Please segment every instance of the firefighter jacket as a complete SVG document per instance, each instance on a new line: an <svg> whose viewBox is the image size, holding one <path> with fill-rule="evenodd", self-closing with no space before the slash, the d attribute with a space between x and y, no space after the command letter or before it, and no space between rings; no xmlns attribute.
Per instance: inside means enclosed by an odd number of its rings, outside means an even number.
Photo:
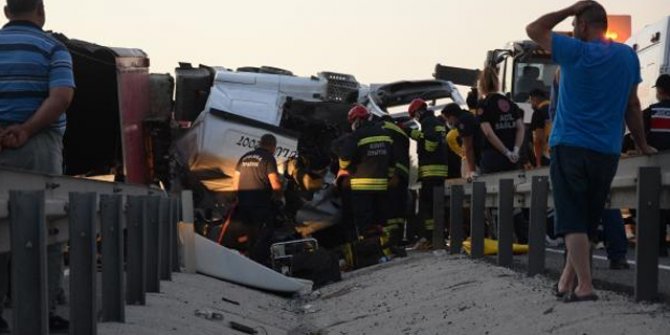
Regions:
<svg viewBox="0 0 670 335"><path fill-rule="evenodd" d="M384 121L383 126L393 141L393 157L396 163L395 166L395 174L407 180L409 179L409 168L410 164L409 149L409 136L404 130L392 122L388 121Z"/></svg>
<svg viewBox="0 0 670 335"><path fill-rule="evenodd" d="M352 191L386 191L388 188L388 181L395 171L395 163L393 155L393 140L383 128L381 123L366 122L354 132L346 144L345 144L340 156L340 169L347 171L350 176L351 187Z"/></svg>
<svg viewBox="0 0 670 335"><path fill-rule="evenodd" d="M417 141L417 147L419 163L419 169L418 176L419 180L429 179L443 179L447 177L448 171L447 164L448 160L445 139L447 130L446 125L437 118L432 111L425 111L420 120L421 126L421 131L413 130L410 135L413 139Z"/></svg>

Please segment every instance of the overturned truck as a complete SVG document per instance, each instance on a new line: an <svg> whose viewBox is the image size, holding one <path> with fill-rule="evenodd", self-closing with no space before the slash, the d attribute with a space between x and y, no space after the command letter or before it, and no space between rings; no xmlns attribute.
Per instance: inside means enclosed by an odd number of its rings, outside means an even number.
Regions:
<svg viewBox="0 0 670 335"><path fill-rule="evenodd" d="M275 155L286 181L285 203L280 215L281 222L288 223L285 239L297 238L295 224L310 227L306 231L318 239L320 246L336 247L345 237L337 232L338 223L342 220L342 205L333 183L337 170L336 159L331 151L332 142L350 130L345 116L353 103L363 103L377 116L387 115L390 108L406 104L416 97L432 100L449 98L463 104L453 84L443 80L410 81L368 86L362 85L351 75L323 71L312 77L299 77L286 70L269 67L248 67L232 70L221 67L193 66L183 63L176 69L174 78L168 74L149 74L149 57L139 49L112 48L59 36L73 55L75 77L79 88L68 114L68 127L65 137L66 174L109 180L158 185L167 190L193 189L194 193L198 232L223 245L221 230L230 208L229 199L232 178L237 161L246 152L254 148L263 133L273 133L279 141Z"/></svg>

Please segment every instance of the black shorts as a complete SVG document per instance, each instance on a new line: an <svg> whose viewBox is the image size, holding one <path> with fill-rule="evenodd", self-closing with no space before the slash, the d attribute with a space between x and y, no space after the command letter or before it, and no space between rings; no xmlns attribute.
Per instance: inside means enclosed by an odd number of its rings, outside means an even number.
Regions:
<svg viewBox="0 0 670 335"><path fill-rule="evenodd" d="M561 145L552 148L551 153L550 173L555 211L555 235L562 236L573 233L585 233L593 238L599 222L610 190L611 184L618 166L619 155L606 154L583 148Z"/></svg>

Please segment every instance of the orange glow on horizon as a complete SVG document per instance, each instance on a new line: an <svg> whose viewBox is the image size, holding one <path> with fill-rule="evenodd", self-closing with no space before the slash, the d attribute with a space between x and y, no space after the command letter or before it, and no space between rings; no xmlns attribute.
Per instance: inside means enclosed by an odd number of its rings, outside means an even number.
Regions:
<svg viewBox="0 0 670 335"><path fill-rule="evenodd" d="M632 27L631 29L632 20L630 15L608 15L608 30L605 36L607 39L621 43L625 43L629 39L631 35Z"/></svg>
<svg viewBox="0 0 670 335"><path fill-rule="evenodd" d="M606 39L617 41L619 36L617 32L608 31L605 35Z"/></svg>

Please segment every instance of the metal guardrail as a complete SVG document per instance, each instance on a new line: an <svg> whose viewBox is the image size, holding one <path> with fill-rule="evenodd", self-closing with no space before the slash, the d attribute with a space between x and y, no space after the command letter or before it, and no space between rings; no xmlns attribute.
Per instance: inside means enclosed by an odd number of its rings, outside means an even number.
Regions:
<svg viewBox="0 0 670 335"><path fill-rule="evenodd" d="M447 189L439 187L435 190L434 213L438 219L437 214L444 212L444 197L438 195L444 193L449 200L450 214L451 253L461 253L463 232L462 219L463 208L470 208L471 229L471 258L482 258L484 253L485 209L498 209L498 250L497 263L501 266L511 266L513 261L512 245L513 241L513 208L530 208L528 275L532 276L545 272L545 252L546 218L547 208L553 206L548 168L534 170L509 172L483 176L473 183L467 183L463 181L449 181ZM637 238L635 296L637 301L648 301L658 299L658 245L660 209L670 209L670 153L663 153L652 156L642 156L622 159L612 186L608 207L637 209ZM436 218L436 232L440 229Z"/></svg>
<svg viewBox="0 0 670 335"><path fill-rule="evenodd" d="M96 240L99 233L102 243L102 285L101 322L125 322L125 304L145 305L147 292L160 292L160 280L170 280L172 272L179 271L177 243L177 224L181 215L180 198L169 196L159 189L120 183L105 182L61 176L55 176L0 169L0 253L11 251L12 262L11 266L13 307L12 330L13 334L48 334L48 305L46 250L47 244L70 241L70 334L96 334L98 318L97 287L97 256Z"/></svg>

